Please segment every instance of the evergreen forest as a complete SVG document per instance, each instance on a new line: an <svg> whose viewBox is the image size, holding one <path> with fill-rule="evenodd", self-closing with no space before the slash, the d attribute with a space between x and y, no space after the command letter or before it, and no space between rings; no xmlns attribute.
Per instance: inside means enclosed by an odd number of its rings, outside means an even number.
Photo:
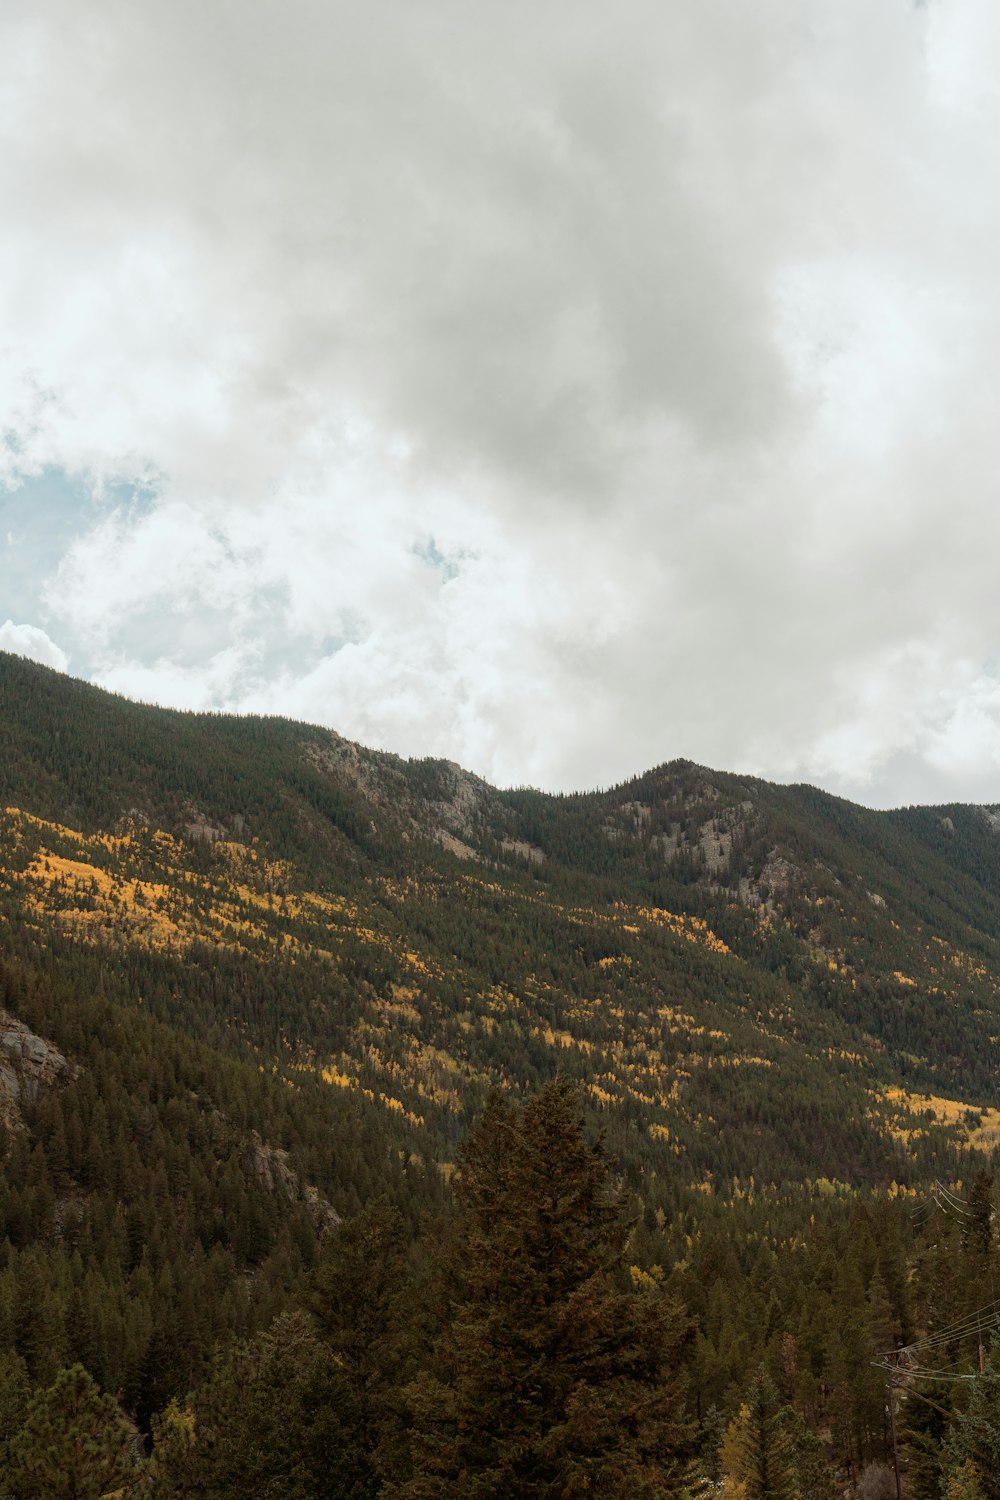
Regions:
<svg viewBox="0 0 1000 1500"><path fill-rule="evenodd" d="M569 797L494 788L449 762L404 760L292 721L186 714L138 705L12 656L0 655L0 1494L12 1497L499 1497L724 1495L727 1500L993 1500L1000 1492L1000 1256L994 1179L1000 1145L1000 810L967 805L872 812L805 786L782 787L674 761L614 788Z"/></svg>

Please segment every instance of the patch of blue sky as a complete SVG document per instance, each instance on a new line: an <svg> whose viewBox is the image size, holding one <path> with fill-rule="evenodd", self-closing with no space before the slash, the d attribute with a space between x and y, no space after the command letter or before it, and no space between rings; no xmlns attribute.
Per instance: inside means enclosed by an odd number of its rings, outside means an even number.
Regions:
<svg viewBox="0 0 1000 1500"><path fill-rule="evenodd" d="M53 576L70 546L101 514L120 507L140 508L152 503L153 491L130 484L106 483L96 493L89 479L52 466L35 475L26 476L15 488L0 488L0 614L19 620L36 622L45 614L41 594L44 583Z"/></svg>
<svg viewBox="0 0 1000 1500"><path fill-rule="evenodd" d="M448 554L441 552L435 539L433 535L415 543L412 548L412 553L443 575L445 582L458 576L462 562L466 554L462 552Z"/></svg>
<svg viewBox="0 0 1000 1500"><path fill-rule="evenodd" d="M143 485L111 481L95 487L90 476L70 473L52 465L35 474L26 474L13 486L0 485L0 623L9 618L13 623L50 631L58 646L69 653L73 674L88 677L93 667L84 646L62 620L54 622L46 590L71 546L102 516L116 509L143 510L155 500L154 490Z"/></svg>
<svg viewBox="0 0 1000 1500"><path fill-rule="evenodd" d="M141 513L156 502L156 490L129 483L106 482L96 487L90 477L51 467L11 488L0 487L0 619L44 629L70 657L73 674L90 677L118 659L152 670L161 663L192 672L228 652L230 663L226 692L232 700L270 681L299 675L367 635L367 622L350 611L341 611L323 632L302 630L290 621L288 584L250 586L243 597L214 601L209 590L198 587L175 598L158 590L144 602L126 609L94 657L92 639L77 636L70 620L53 612L51 584L71 547L104 517L114 512ZM458 572L457 562L443 554L432 537L415 551L446 580Z"/></svg>
<svg viewBox="0 0 1000 1500"><path fill-rule="evenodd" d="M51 469L24 480L15 490L0 490L0 612L17 620L35 620L40 610L40 592L44 581L54 573L67 548L83 529L92 514L92 501L89 486L64 474L61 470Z"/></svg>

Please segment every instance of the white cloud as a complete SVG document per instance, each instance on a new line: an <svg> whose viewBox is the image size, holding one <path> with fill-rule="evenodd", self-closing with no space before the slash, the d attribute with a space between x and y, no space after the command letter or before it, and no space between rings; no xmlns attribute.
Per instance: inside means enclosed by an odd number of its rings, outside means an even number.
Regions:
<svg viewBox="0 0 1000 1500"><path fill-rule="evenodd" d="M146 665L127 659L106 661L98 675L99 685L139 702L166 704L177 708L195 711L204 711L217 708L231 690L234 677L244 666L238 651L225 650L193 667L185 667L168 657L158 659Z"/></svg>
<svg viewBox="0 0 1000 1500"><path fill-rule="evenodd" d="M770 775L809 777L876 800L990 782L1000 734L983 663L1000 653L998 439L992 393L999 346L996 20L985 0L823 0L807 8L787 0L696 0L526 5L233 3L152 7L43 1L0 17L12 86L0 107L0 193L20 206L0 248L0 474L11 485L52 465L88 478L104 507L68 534L39 608L99 680L147 698L296 713L405 752L443 752L499 779L566 786L608 781L675 754ZM124 505L112 482L132 476L153 489L146 505Z"/></svg>
<svg viewBox="0 0 1000 1500"><path fill-rule="evenodd" d="M9 618L0 628L0 650L24 657L63 672L67 670L70 658L41 628L27 624L16 624Z"/></svg>

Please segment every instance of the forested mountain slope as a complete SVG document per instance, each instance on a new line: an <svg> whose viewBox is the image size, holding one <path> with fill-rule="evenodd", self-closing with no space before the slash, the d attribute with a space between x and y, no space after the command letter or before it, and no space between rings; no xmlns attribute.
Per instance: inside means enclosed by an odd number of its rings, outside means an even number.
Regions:
<svg viewBox="0 0 1000 1500"><path fill-rule="evenodd" d="M235 1059L254 1060L299 1091L354 1096L405 1152L446 1163L491 1083L528 1090L556 1071L580 1081L629 1170L721 1185L733 1178L886 1182L925 1176L991 1139L1000 1025L1000 820L991 809L949 808L877 814L806 787L779 787L675 762L607 792L556 797L526 790L500 792L449 763L408 761L360 748L327 731L281 720L192 715L139 706L7 655L0 662L0 880L7 948L29 966L54 953L103 994Z"/></svg>
<svg viewBox="0 0 1000 1500"><path fill-rule="evenodd" d="M19 659L0 655L0 1487L6 1451L41 1465L71 1422L64 1403L97 1399L67 1366L79 1361L141 1433L160 1432L148 1493L248 1494L248 1444L279 1466L276 1494L390 1494L407 1468L405 1386L445 1338L452 1169L495 1084L527 1111L554 1077L576 1084L592 1131L600 1127L629 1222L618 1235L627 1292L673 1328L672 1454L710 1477L726 1473L755 1403L783 1400L803 1498L832 1500L834 1479L888 1455L884 1378L871 1359L920 1333L944 1371L929 1408L906 1392L898 1404L914 1500L937 1500L948 1414L976 1360L980 1329L1000 1323L989 1164L1000 1133L1000 819L992 807L870 812L806 787L781 787L674 762L608 791L563 797L494 789L455 766L369 752L325 730L285 721L183 714L133 704ZM207 1463L234 1465L232 1488L171 1489L163 1476ZM287 1476L315 1439L319 1478L290 1491ZM323 1467L332 1442L354 1478ZM377 1419L357 1400L379 1390ZM322 1411L343 1430L308 1425Z"/></svg>

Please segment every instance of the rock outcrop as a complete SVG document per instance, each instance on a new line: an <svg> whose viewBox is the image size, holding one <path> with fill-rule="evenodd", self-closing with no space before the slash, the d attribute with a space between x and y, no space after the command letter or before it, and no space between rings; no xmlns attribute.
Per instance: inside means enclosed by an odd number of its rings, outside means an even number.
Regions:
<svg viewBox="0 0 1000 1500"><path fill-rule="evenodd" d="M67 1078L75 1077L79 1071L49 1042L33 1033L28 1027L5 1011L0 1010L0 1122L9 1131L22 1132L26 1129L21 1106L31 1107L37 1100L42 1090Z"/></svg>
<svg viewBox="0 0 1000 1500"><path fill-rule="evenodd" d="M255 1130L248 1140L245 1167L269 1192L279 1193L292 1203L301 1202L318 1229L322 1232L336 1228L341 1221L337 1212L315 1186L303 1184L296 1171L289 1165L288 1152L266 1143Z"/></svg>

